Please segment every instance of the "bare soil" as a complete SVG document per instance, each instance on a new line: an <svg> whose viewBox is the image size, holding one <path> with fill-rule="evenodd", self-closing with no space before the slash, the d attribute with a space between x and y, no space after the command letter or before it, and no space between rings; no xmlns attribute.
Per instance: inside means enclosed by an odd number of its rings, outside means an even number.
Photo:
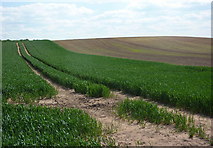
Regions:
<svg viewBox="0 0 213 148"><path fill-rule="evenodd" d="M207 141L200 139L197 137L190 139L188 134L183 132L177 132L173 126L156 125L148 122L144 122L144 124L139 123L136 121L130 121L121 118L117 116L115 110L117 103L122 101L128 96L123 94L120 92L113 92L114 96L106 99L102 98L90 98L85 96L81 94L75 93L73 89L68 89L58 85L49 81L59 92L57 96L51 99L39 100L37 103L40 105L55 107L78 108L83 110L102 123L103 127L103 133L108 136L114 138L116 142L116 145L123 146L134 146L138 145L147 146L196 146L205 146L209 145ZM208 131L210 126L211 120L208 118L202 117L198 117L203 120L195 120L200 123L208 127ZM138 97L132 97L129 99L138 99Z"/></svg>
<svg viewBox="0 0 213 148"><path fill-rule="evenodd" d="M39 75L50 84L55 87L58 91L58 95L52 98L39 100L35 104L40 105L54 107L78 108L83 110L96 119L102 123L103 127L103 133L106 135L115 139L116 145L123 146L137 146L135 145L147 146L205 146L209 145L208 141L204 140L197 137L189 138L189 134L182 132L177 132L173 126L173 125L169 126L161 125L158 126L149 122L145 122L142 124L135 121L129 121L125 119L122 119L116 115L115 109L117 104L126 98L135 99L140 99L139 97L126 95L121 92L112 91L112 97L106 99L104 98L91 98L81 94L75 93L74 89L68 89L53 82L44 76L38 71L28 64L31 69L38 75ZM206 117L198 115L194 115L197 124L201 124L206 127L206 132L210 133L211 122L211 118ZM187 112L179 111L185 114L189 114ZM9 103L14 103L10 100L8 100ZM175 108L170 108L170 110L175 110ZM163 105L158 104L159 106L164 107Z"/></svg>
<svg viewBox="0 0 213 148"><path fill-rule="evenodd" d="M211 38L185 37L127 37L125 38L107 38L87 39L65 40L58 40L54 42L67 49L75 52L82 53L97 55L108 56L131 59L151 61L161 62L182 65L207 66L211 66Z"/></svg>
<svg viewBox="0 0 213 148"><path fill-rule="evenodd" d="M22 45L24 48L24 49L27 54L27 55L31 56L26 47L24 43L22 43Z"/></svg>
<svg viewBox="0 0 213 148"><path fill-rule="evenodd" d="M21 56L19 44L17 42L16 45L18 50L17 51L19 55L20 56Z"/></svg>
<svg viewBox="0 0 213 148"><path fill-rule="evenodd" d="M197 136L190 140L188 133L181 132L177 132L174 126L156 125L148 122L144 122L144 124L139 123L136 121L129 121L125 119L122 119L116 115L115 109L117 104L129 96L121 93L122 92L111 92L115 95L113 97L105 99L103 98L89 98L84 95L75 93L73 89L64 88L56 84L51 82L52 85L56 87L59 92L57 96L51 99L47 99L38 101L38 104L41 105L55 107L78 108L83 110L102 123L103 127L103 131L105 135L109 136L115 139L116 145L125 146L134 146L138 145L149 146L149 145L154 146L198 146L204 146L209 145L207 141L200 139ZM201 124L206 127L206 131L207 129L210 134L211 120L208 118L197 115L194 116L197 123ZM139 99L139 97L130 97L130 99ZM200 118L195 117L197 116Z"/></svg>

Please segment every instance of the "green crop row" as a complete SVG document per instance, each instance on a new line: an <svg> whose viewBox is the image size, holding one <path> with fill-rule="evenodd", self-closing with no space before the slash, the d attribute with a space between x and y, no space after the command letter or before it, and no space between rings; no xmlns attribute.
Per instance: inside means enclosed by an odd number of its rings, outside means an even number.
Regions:
<svg viewBox="0 0 213 148"><path fill-rule="evenodd" d="M16 42L8 41L2 41L3 53L3 62L2 69L3 69L2 73L3 79L2 77L3 83L2 89L3 99L4 101L9 98L12 98L13 100L25 102L29 102L35 99L39 99L41 97L52 97L50 96L56 95L57 91L45 81L35 74L33 72L27 65L23 59L19 56L17 51Z"/></svg>
<svg viewBox="0 0 213 148"><path fill-rule="evenodd" d="M84 112L80 110L76 109L70 109L50 108L38 106L29 106L19 105L3 104L3 127L2 125L3 134L2 141L3 139L3 146L100 146L101 124Z"/></svg>
<svg viewBox="0 0 213 148"><path fill-rule="evenodd" d="M75 53L67 50L48 40L24 41L29 50L32 55L41 61L59 70L70 74L82 79L88 80L105 85L112 89L120 90L133 95L137 95L180 108L196 113L204 114L210 116L212 113L213 101L211 95L211 68L202 66L182 66L162 63L124 59L109 57L90 55Z"/></svg>
<svg viewBox="0 0 213 148"><path fill-rule="evenodd" d="M197 135L201 137L202 138L207 138L205 133L202 127L196 127L194 121L193 117L187 117L187 116L172 112L168 112L166 109L157 107L157 105L141 100L133 100L125 99L124 101L119 104L117 108L117 112L119 116L125 117L140 121L146 121L157 124L161 124L170 125L174 124L176 128L180 131L186 131L189 133L189 137L191 138L195 135Z"/></svg>
<svg viewBox="0 0 213 148"><path fill-rule="evenodd" d="M17 101L24 101L27 103L36 99L44 97L50 97L56 94L56 90L45 81L39 76L35 74L28 66L22 57L18 54L16 45L16 41L3 41L3 88L2 90L4 101L2 104L2 109L3 113L2 120L2 141L3 147L14 146L100 146L103 142L110 144L105 137L101 136L101 124L87 114L80 110L76 109L70 109L50 108L34 106L20 105L14 105L6 103L6 99L11 98Z"/></svg>
<svg viewBox="0 0 213 148"><path fill-rule="evenodd" d="M97 84L84 80L79 79L73 76L57 70L49 66L30 56L25 53L23 45L22 47L21 45L21 52L22 54L28 62L29 62L36 68L42 72L42 74L43 74L55 82L69 88L73 88L75 91L76 92L80 93L85 94L91 97L108 97L110 94L110 89L105 86L101 84Z"/></svg>

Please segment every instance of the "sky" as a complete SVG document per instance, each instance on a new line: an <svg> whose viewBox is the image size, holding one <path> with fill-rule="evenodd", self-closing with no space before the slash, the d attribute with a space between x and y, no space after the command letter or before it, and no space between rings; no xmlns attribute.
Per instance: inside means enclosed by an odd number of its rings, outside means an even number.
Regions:
<svg viewBox="0 0 213 148"><path fill-rule="evenodd" d="M1 24L0 31L2 32L0 36L1 39L49 39L53 40L72 39L94 38L117 37L149 36L181 36L204 37L211 37L211 0L59 0L44 0L28 0L27 2L23 0L1 0L0 11L0 20Z"/></svg>

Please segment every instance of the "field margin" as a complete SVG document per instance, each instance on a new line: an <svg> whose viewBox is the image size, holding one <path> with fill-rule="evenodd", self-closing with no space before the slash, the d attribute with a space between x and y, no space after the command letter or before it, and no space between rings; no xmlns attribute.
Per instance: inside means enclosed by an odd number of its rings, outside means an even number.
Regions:
<svg viewBox="0 0 213 148"><path fill-rule="evenodd" d="M211 68L213 65L212 57L213 55L213 0L211 3ZM211 146L213 146L213 114L212 112L211 117L212 117L211 124ZM211 70L211 83L213 79L213 72L212 74L213 70ZM211 98L213 98L213 92L211 91ZM211 89L212 91L213 89L213 85L211 85ZM213 106L211 109L210 107L211 113L213 109ZM213 100L212 103L213 105Z"/></svg>
<svg viewBox="0 0 213 148"><path fill-rule="evenodd" d="M0 41L0 92L1 90L0 95L0 147L2 147L2 56L3 58L2 53L2 41Z"/></svg>

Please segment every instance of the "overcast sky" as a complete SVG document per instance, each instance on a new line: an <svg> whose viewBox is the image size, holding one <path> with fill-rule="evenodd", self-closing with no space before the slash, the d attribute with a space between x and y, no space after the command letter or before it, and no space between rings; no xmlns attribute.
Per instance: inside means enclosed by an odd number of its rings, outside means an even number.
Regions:
<svg viewBox="0 0 213 148"><path fill-rule="evenodd" d="M1 39L54 39L52 40L61 39L97 38L104 37L117 37L140 36L183 36L206 37L211 37L211 0L68 0L50 0L45 0L45 3L40 0L28 0L28 2L24 2L23 0L2 0L0 8L1 13L0 18L2 28Z"/></svg>

